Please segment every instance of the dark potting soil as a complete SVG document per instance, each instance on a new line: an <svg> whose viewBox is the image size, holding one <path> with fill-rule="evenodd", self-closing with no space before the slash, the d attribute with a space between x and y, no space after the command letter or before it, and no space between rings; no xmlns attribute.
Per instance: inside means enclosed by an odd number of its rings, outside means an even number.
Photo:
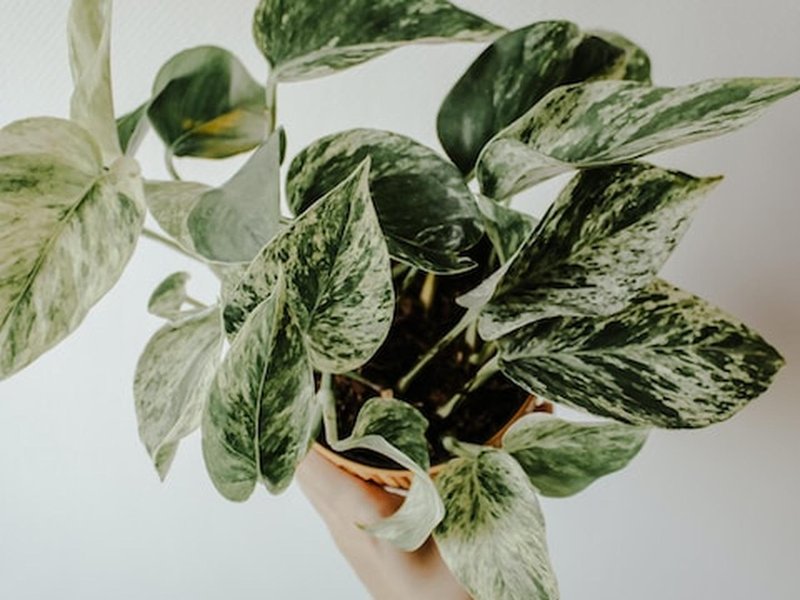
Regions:
<svg viewBox="0 0 800 600"><path fill-rule="evenodd" d="M477 443L485 443L510 420L529 395L499 373L466 397L448 417L442 420L436 413L436 409L444 404L474 376L481 365L469 363L469 356L479 352L483 343L478 337L475 349L469 346L462 335L447 347L419 373L403 395L394 390L397 381L415 365L419 358L459 322L466 310L455 304L455 298L476 286L487 275L476 270L457 276L438 276L433 302L428 310L419 298L426 274L421 272L406 290L402 291L403 275L394 282L398 300L393 323L387 339L370 361L357 371L359 375L382 390L413 405L429 420L427 436L432 465L446 461L451 456L440 444L443 437L452 436L462 441ZM333 381L340 438L350 434L361 406L369 399L380 394L373 387L343 375L335 375ZM359 462L382 468L398 467L393 461L368 451L356 450L344 455ZM480 253L488 249L480 246L473 250ZM325 434L321 432L319 441L323 441Z"/></svg>

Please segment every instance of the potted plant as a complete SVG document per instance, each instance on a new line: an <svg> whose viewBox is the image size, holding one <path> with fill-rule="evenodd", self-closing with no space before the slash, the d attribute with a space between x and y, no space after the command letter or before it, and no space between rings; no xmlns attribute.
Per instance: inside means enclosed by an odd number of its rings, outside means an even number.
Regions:
<svg viewBox="0 0 800 600"><path fill-rule="evenodd" d="M447 564L475 598L558 597L536 495L568 496L627 463L643 445L649 427L693 428L725 420L766 389L783 361L758 334L697 297L657 278L657 272L685 230L699 201L719 181L660 168L639 160L652 152L736 129L800 86L795 79L729 79L669 89L652 85L646 52L619 34L582 30L566 21L539 22L510 33L445 1L342 3L340 18L319 28L315 3L260 2L254 20L255 39L271 66L265 87L256 82L230 53L215 47L192 48L171 59L156 76L151 98L118 120L111 104L109 60L110 1L75 0L70 13L70 47L75 85L70 120L39 118L11 123L0 133L0 224L6 238L0 250L0 376L12 376L70 333L119 277L140 235L155 237L209 265L221 278L220 303L208 307L188 296L186 273L170 274L152 295L149 310L167 320L142 353L134 385L140 433L160 475L165 477L180 440L201 425L206 466L217 489L230 500L246 499L260 481L272 492L283 491L314 440L356 463L395 472L390 483L410 483L407 499L396 514L368 529L410 551L433 533ZM285 161L287 215L281 211L280 175L285 139L275 110L280 83L325 75L368 60L407 42L449 40L483 41L488 48L457 82L438 112L438 130L445 155L391 131L356 129L324 137ZM219 158L253 150L246 164L223 186L143 180L133 156L148 125L164 140L168 165L173 155ZM514 195L557 174L577 171L540 222L510 207ZM519 415L542 398L605 418L602 422L577 423L544 414ZM147 211L157 220L167 237L142 228Z"/></svg>

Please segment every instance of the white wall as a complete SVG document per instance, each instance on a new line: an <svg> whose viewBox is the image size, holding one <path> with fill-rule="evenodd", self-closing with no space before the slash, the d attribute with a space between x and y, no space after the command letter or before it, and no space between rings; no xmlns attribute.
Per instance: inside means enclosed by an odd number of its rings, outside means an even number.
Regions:
<svg viewBox="0 0 800 600"><path fill-rule="evenodd" d="M167 483L160 484L137 438L131 383L136 357L158 324L144 309L149 292L168 272L189 268L196 272L195 294L212 300L216 293L212 280L183 260L143 240L123 280L92 313L78 332L28 369L0 385L0 598L161 599L367 597L329 540L323 526L294 487L277 499L262 492L242 506L221 500L206 478L196 437L182 446ZM749 322L782 350L789 363L771 391L731 421L704 432L656 432L633 466L571 499L545 502L552 553L565 600L796 599L796 572L800 554L800 525L795 506L800 493L800 404L796 399L800 376L800 98L792 98L745 131L657 157L658 162L700 174L726 173L727 179L708 202L662 274ZM800 75L800 5L795 0L702 2L466 0L460 3L512 28L545 18L569 18L584 26L620 30L650 49L657 83L678 84L709 77L748 75ZM354 126L390 128L436 146L434 120L439 100L480 49L475 45L406 49L336 76L280 89L279 109L293 152L320 135ZM192 45L214 43L233 49L260 79L265 66L250 39L250 19L255 1L167 0L116 1L113 62L118 110L127 112L145 98L157 68L175 52ZM50 0L0 0L0 123L34 115L66 115L69 85L63 29L67 3ZM216 183L237 163L179 162L185 175ZM159 143L150 138L140 158L146 174L163 178Z"/></svg>

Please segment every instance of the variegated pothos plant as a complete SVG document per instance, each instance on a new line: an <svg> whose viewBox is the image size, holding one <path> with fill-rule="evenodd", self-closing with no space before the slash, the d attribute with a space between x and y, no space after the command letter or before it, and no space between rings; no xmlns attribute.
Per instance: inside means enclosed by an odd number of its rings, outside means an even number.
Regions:
<svg viewBox="0 0 800 600"><path fill-rule="evenodd" d="M470 593L478 599L557 599L538 496L568 496L625 465L642 447L649 427L692 428L722 422L767 388L783 360L757 333L697 297L658 278L658 271L688 226L694 211L719 180L671 171L638 160L652 152L731 131L753 120L772 103L800 89L799 79L723 79L675 88L653 86L647 53L619 33L583 30L566 21L539 22L511 32L442 0L260 0L254 19L255 40L270 66L264 87L229 52L213 46L191 48L169 60L156 76L151 97L133 112L115 118L109 65L111 0L73 0L69 16L70 59L75 84L69 119L33 118L9 124L0 133L0 377L9 377L66 337L119 278L140 236L154 238L210 266L221 280L220 300L208 307L187 295L188 273L170 274L152 294L148 310L166 321L143 350L133 386L140 434L160 476L165 477L181 439L200 427L207 470L220 493L232 500L246 500L260 481L274 494L286 488L323 422L328 444L335 450L369 449L414 472L413 483L399 512L367 529L409 551L433 534L445 561ZM294 216L282 214L279 182L286 137L277 125L276 100L279 84L331 74L412 42L484 42L488 47L454 85L438 112L438 133L447 156L397 133L359 128L321 138L295 156L287 168L286 200ZM484 339L480 371L463 389L469 392L498 371L532 394L605 418L581 424L546 415L525 416L507 431L499 448L475 445L451 437L443 441L453 457L432 480L424 416L403 399L402 392L436 352L470 329ZM462 322L396 383L397 398L373 398L364 404L348 437L339 438L331 374L355 374L392 333L395 293L392 265L406 276L447 277L482 267L490 276L458 301L465 308ZM253 150L247 162L221 187L178 180L171 156L219 158ZM577 172L540 222L510 207L515 194L567 170ZM144 180L133 157L149 126L163 139L173 181ZM483 266L464 253L487 237L494 250ZM148 210L166 236L143 228ZM461 393L442 409L457 412Z"/></svg>

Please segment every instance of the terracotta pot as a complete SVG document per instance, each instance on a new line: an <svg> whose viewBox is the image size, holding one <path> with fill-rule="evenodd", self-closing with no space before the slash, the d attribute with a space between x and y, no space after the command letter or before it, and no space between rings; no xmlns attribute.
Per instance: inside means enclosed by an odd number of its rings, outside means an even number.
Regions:
<svg viewBox="0 0 800 600"><path fill-rule="evenodd" d="M413 475L410 471L402 469L381 468L363 464L349 459L318 443L314 443L313 448L329 461L346 471L366 481L370 481L383 486L402 489L409 489ZM553 413L553 406L550 402L540 401L531 394L510 420L484 444L499 447L502 437L511 425L525 415L534 412ZM443 467L445 463L438 463L429 469L430 476L435 477Z"/></svg>

